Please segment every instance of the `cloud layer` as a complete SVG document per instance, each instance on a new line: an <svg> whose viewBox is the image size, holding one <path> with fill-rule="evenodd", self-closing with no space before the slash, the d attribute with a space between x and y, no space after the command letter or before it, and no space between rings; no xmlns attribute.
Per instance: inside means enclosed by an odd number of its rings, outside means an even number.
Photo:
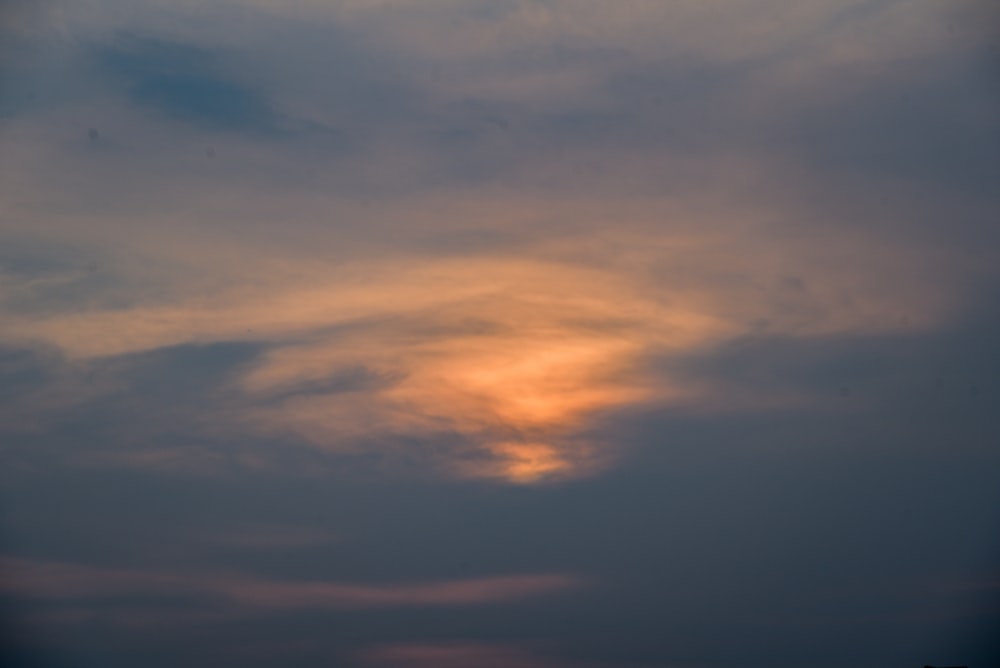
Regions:
<svg viewBox="0 0 1000 668"><path fill-rule="evenodd" d="M602 666L987 665L997 654L978 631L996 622L996 413L998 105L996 12L984 3L923 0L667 0L287 0L51 2L0 6L0 433L4 593L12 657L72 665Z"/></svg>

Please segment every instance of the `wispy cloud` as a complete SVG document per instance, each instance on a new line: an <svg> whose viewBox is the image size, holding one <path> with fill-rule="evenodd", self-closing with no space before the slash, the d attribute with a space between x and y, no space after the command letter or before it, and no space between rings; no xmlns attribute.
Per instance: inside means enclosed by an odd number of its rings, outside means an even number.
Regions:
<svg viewBox="0 0 1000 668"><path fill-rule="evenodd" d="M425 644L391 645L370 648L358 653L358 665L374 668L467 668L471 666L478 668L567 668L570 664L557 660L545 658L513 646L487 644L483 643L443 643L441 644Z"/></svg>
<svg viewBox="0 0 1000 668"><path fill-rule="evenodd" d="M741 665L921 664L920 648L964 637L941 619L983 619L996 603L989 539L995 519L995 383L1000 117L995 90L996 10L977 0L674 0L136 0L0 2L0 440L4 535L11 555L0 561L1 594L17 613L48 616L85 663L263 667L356 665L360 668ZM934 595L925 583L979 582L970 590Z"/></svg>
<svg viewBox="0 0 1000 668"><path fill-rule="evenodd" d="M2 557L0 565L4 575L3 589L6 593L29 598L67 601L105 597L140 596L199 599L205 596L219 604L239 609L288 610L307 608L329 608L342 609L484 605L518 601L553 595L578 589L586 583L580 577L562 574L532 574L449 580L409 584L365 584L322 581L283 580L267 579L236 572L174 572L151 570L106 568L69 563Z"/></svg>
<svg viewBox="0 0 1000 668"><path fill-rule="evenodd" d="M708 375L662 371L752 335L790 341L932 330L965 308L971 286L994 275L988 245L934 237L935 221L944 215L986 235L988 213L979 201L943 194L934 210L914 201L898 167L908 154L879 143L894 122L868 124L869 108L896 119L900 103L878 97L888 82L928 81L932 91L946 78L924 74L927 54L940 54L950 39L940 20L959 20L963 12L924 2L762 2L734 8L729 3L442 2L230 3L236 27L220 44L193 19L212 11L187 4L60 6L61 42L87 45L93 66L66 65L94 88L44 114L22 114L0 129L6 150L0 169L11 184L3 237L36 259L0 267L0 341L14 349L50 347L78 368L183 347L250 344L254 352L227 373L209 420L188 402L170 418L195 433L295 440L327 453L364 452L427 461L452 475L527 483L578 477L606 469L625 449L587 436L603 415L638 405L725 407L733 400ZM173 469L202 448L116 452L104 460ZM977 95L939 112L966 136L992 126ZM347 141L297 132L266 139L253 133L287 122L335 128ZM95 397L94 387L58 379L56 408ZM870 99L849 124L838 111ZM922 186L948 192L947 183L921 178ZM757 405L775 407L790 399L773 395ZM935 156L949 146L923 146Z"/></svg>
<svg viewBox="0 0 1000 668"><path fill-rule="evenodd" d="M112 46L100 48L96 55L97 63L112 77L122 81L130 99L137 104L150 106L179 119L227 129L272 133L278 130L279 117L264 95L247 84L240 83L225 75L218 63L218 54L196 46L164 42L122 33Z"/></svg>
<svg viewBox="0 0 1000 668"><path fill-rule="evenodd" d="M872 333L929 327L947 314L948 287L916 284L920 267L901 253L893 263L867 264L852 243L834 242L821 249L795 243L799 261L777 259L783 251L734 229L746 243L738 252L729 242L684 231L652 244L633 244L625 230L608 240L623 259L604 257L594 252L606 236L598 232L532 252L538 259L486 254L458 258L410 257L327 268L307 256L297 265L291 261L270 275L254 277L205 251L186 277L209 276L221 286L200 295L176 292L159 305L138 293L135 307L11 315L3 330L9 342L43 340L77 361L99 360L180 346L245 341L261 346L236 372L225 409L217 412L215 429L292 435L329 452L354 452L382 436L431 438L453 433L463 444L440 463L455 473L525 482L585 474L606 465L611 454L604 445L580 438L592 416L628 405L711 400L709 388L688 377L682 385L642 369L650 358L691 355L752 332L794 337ZM342 384L335 380L360 367L365 381Z"/></svg>

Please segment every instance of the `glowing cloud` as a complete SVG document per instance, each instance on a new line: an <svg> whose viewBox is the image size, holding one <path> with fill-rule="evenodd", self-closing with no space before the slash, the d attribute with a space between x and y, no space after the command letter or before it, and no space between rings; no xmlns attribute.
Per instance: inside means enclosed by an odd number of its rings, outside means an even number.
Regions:
<svg viewBox="0 0 1000 668"><path fill-rule="evenodd" d="M912 270L903 258L897 267L866 267L867 276L836 265L795 269L806 279L786 279L770 265L785 264L772 249L746 257L711 239L679 235L673 243L641 245L624 234L614 242L635 263L631 269L586 257L599 234L570 247L557 245L538 259L496 256L459 258L413 258L390 264L374 261L346 269L307 271L305 279L277 279L245 288L236 272L228 279L234 285L200 296L177 295L169 304L37 314L11 314L2 330L6 340L46 340L79 361L182 344L246 340L268 344L258 361L246 369L232 389L244 400L216 414L213 430L247 429L264 434L289 434L330 452L362 451L376 447L388 452L410 437L441 441L421 455L432 465L455 474L525 484L590 474L615 461L612 449L585 436L591 420L607 411L648 402L710 401L711 389L688 381L682 385L643 369L648 358L692 353L743 334L764 322L769 331L797 337L901 327L893 312L919 313L905 325L912 328L937 317L939 292L902 281ZM693 267L692 256L709 267L724 266L758 284L718 278L711 269ZM329 382L358 368L371 382L329 388ZM804 264L817 251L803 246Z"/></svg>
<svg viewBox="0 0 1000 668"><path fill-rule="evenodd" d="M930 4L908 14L903 45L842 34L857 3L765 1L737 8L723 2L677 3L570 1L504 3L342 0L338 2L248 0L226 4L246 19L220 54L199 45L219 38L198 32L198 3L111 3L110 8L59 6L60 29L108 43L116 21L168 35L116 51L116 67L134 78L158 72L172 53L181 74L217 91L245 91L282 131L266 141L238 123L229 132L169 113L179 104L201 104L170 89L162 112L115 95L79 100L41 116L18 116L3 125L5 201L3 242L49 249L29 271L0 269L0 344L53 347L81 369L98 360L186 345L251 341L261 352L232 382L229 394L191 429L284 437L331 452L394 451L450 474L527 484L590 474L613 463L618 448L587 435L603 414L642 404L722 406L718 388L656 372L652 361L694 354L748 334L801 338L931 327L956 307L965 275L979 260L827 218L796 195L815 187L787 157L736 142L724 148L664 144L663 109L648 102L646 73L670 57L712 68L761 60L724 78L733 84L699 104L771 112L760 91L797 89L818 68L901 57L938 44ZM254 48L270 39L271 13L278 13L307 34L310 21L328 21L355 37L352 48L384 56L343 80L360 91L380 90L370 107L345 109L329 99L296 50ZM170 452L117 453L118 460L184 469ZM104 118L117 134L59 134L81 117ZM66 405L96 388L80 383L32 406ZM608 116L612 131L595 139L575 121ZM890 22L903 5L885 2L867 20ZM264 64L240 59L262 51L284 54ZM470 166L498 176L466 179ZM635 142L645 127L652 143Z"/></svg>

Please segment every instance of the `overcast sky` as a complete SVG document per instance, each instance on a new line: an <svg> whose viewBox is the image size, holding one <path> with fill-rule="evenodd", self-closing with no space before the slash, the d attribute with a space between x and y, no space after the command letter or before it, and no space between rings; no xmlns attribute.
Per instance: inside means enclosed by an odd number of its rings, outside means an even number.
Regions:
<svg viewBox="0 0 1000 668"><path fill-rule="evenodd" d="M1000 16L989 2L914 0L0 0L0 660L13 668L323 668L892 668L1000 664L1000 412Z"/></svg>

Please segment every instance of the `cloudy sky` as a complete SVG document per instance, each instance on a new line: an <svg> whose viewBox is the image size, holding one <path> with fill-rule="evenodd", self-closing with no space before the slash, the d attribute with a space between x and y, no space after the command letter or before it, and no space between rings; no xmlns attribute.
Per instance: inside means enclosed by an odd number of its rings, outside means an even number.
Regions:
<svg viewBox="0 0 1000 668"><path fill-rule="evenodd" d="M1000 461L1000 14L985 1L951 0L0 0L0 661L15 668L271 668L893 668L1000 664Z"/></svg>

